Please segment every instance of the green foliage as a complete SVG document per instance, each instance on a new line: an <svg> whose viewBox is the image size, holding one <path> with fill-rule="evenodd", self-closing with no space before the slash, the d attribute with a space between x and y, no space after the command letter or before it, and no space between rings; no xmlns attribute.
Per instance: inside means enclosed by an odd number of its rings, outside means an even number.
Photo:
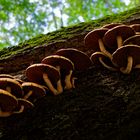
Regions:
<svg viewBox="0 0 140 140"><path fill-rule="evenodd" d="M41 34L23 42L19 43L18 45L2 49L0 52L0 59L3 60L4 60L12 56L13 55L22 53L27 51L28 52L34 48L36 48L46 46L53 43L61 43L65 42L65 39L69 39L69 40L75 37L80 35L84 35L85 33L90 31L96 28L99 28L105 25L106 24L114 22L117 23L124 22L128 19L133 15L139 14L140 8L140 6L136 7L131 9L132 10L122 12L117 14L113 14L109 16L105 16L101 18L87 22L82 22L78 24L66 27L62 27L64 28L45 34L47 35Z"/></svg>
<svg viewBox="0 0 140 140"><path fill-rule="evenodd" d="M0 19L1 17L0 24L1 24L0 29L0 47L1 49L5 47L11 46L28 39L29 38L58 29L59 29L64 26L75 24L80 22L89 21L93 19L96 19L103 16L112 14L113 13L117 13L126 10L135 6L136 5L140 4L139 0L131 0L129 5L127 7L123 0L68 0L12 0L1 0L0 3Z"/></svg>

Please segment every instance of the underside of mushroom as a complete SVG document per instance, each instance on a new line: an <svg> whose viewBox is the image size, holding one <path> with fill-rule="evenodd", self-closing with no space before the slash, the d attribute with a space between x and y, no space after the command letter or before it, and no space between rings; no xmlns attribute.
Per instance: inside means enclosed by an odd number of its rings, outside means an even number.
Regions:
<svg viewBox="0 0 140 140"><path fill-rule="evenodd" d="M132 56L128 56L127 59L127 64L126 68L122 67L120 69L121 72L125 74L129 74L131 72L133 63L133 57Z"/></svg>
<svg viewBox="0 0 140 140"><path fill-rule="evenodd" d="M117 36L117 44L119 49L122 45L123 43L123 41L121 36Z"/></svg>
<svg viewBox="0 0 140 140"><path fill-rule="evenodd" d="M24 110L24 106L22 105L18 111L2 111L0 108L0 117L8 117L12 115L13 114L18 114L23 112Z"/></svg>
<svg viewBox="0 0 140 140"><path fill-rule="evenodd" d="M7 117L11 115L13 113L11 112L5 112L0 109L0 117Z"/></svg>
<svg viewBox="0 0 140 140"><path fill-rule="evenodd" d="M111 53L107 51L103 43L102 39L100 39L98 40L99 44L99 47L101 51L102 52L108 57L111 59L112 59L112 57Z"/></svg>
<svg viewBox="0 0 140 140"><path fill-rule="evenodd" d="M55 89L53 85L52 84L52 83L48 77L48 76L45 72L43 75L44 82L45 82L47 86L54 95L57 95L58 93L57 89ZM58 81L57 83L57 87L59 87L60 83Z"/></svg>
<svg viewBox="0 0 140 140"><path fill-rule="evenodd" d="M72 72L74 71L70 70L69 74L65 76L65 81L64 79L65 83L65 87L63 88L68 89L69 89L73 88L74 84L73 86L74 82L72 85L71 79L72 75Z"/></svg>
<svg viewBox="0 0 140 140"><path fill-rule="evenodd" d="M108 65L104 62L102 57L99 57L99 60L100 62L103 66L111 71L116 71L118 70L114 67Z"/></svg>

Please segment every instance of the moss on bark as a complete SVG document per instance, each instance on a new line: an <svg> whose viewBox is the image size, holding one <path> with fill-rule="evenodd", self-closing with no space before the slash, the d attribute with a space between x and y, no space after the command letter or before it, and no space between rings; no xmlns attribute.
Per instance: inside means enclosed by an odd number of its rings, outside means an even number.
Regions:
<svg viewBox="0 0 140 140"><path fill-rule="evenodd" d="M42 34L40 35L25 41L20 43L16 46L5 48L4 49L0 51L0 59L3 59L11 57L11 56L33 48L39 46L46 46L53 43L62 42L66 40L66 39L70 39L75 37L77 36L84 35L91 30L102 26L108 23L113 23L111 22L120 23L126 23L128 24L132 22L136 22L140 20L139 16L140 14L140 6L124 12L118 14L114 14L110 16L106 16L102 18L88 22L86 22L80 23L75 25L62 28L59 30L51 32L46 34Z"/></svg>

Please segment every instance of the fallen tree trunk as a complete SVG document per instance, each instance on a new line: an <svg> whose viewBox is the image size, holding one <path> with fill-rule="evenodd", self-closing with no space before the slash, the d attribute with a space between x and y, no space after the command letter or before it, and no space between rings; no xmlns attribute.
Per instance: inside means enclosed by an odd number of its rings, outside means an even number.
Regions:
<svg viewBox="0 0 140 140"><path fill-rule="evenodd" d="M54 140L62 139L66 140L67 139L100 140L110 139L113 140L129 140L127 139L138 140L140 137L140 77L140 70L133 70L131 74L125 75L119 72L112 72L102 67L94 67L94 66L83 72L77 72L76 88L68 91L64 91L61 95L56 96L48 95L40 99L35 102L35 107L27 112L17 115L13 115L6 118L0 118L0 139L12 139L16 140L25 139L32 139L36 140L41 139ZM134 9L123 13L107 17L87 23L83 23L44 35L39 36L22 43L17 46L5 49L0 52L1 56L0 63L0 73L9 73L25 80L24 70L32 63L39 63L44 57L54 53L57 50L61 48L67 48L72 47L83 51L90 55L91 51L85 48L83 41L84 36L91 30L112 22L119 22L127 24L136 23L140 23L140 6Z"/></svg>
<svg viewBox="0 0 140 140"><path fill-rule="evenodd" d="M135 23L139 23L140 19L139 14L140 16L139 7L136 8L119 14L117 14L110 16L109 16L96 20L86 23L81 23L74 26L68 27L66 27L48 34L44 35L40 35L24 42L20 43L19 45L8 48L3 49L0 53L0 73L6 73L17 72L17 71L25 69L27 67L32 63L36 63L41 61L44 57L53 53L57 50L61 48L67 48L71 47L76 48L85 52L89 54L89 49L87 49L84 45L83 39L86 34L90 31L96 28L102 27L104 25L108 23L113 23L111 22L130 24Z"/></svg>

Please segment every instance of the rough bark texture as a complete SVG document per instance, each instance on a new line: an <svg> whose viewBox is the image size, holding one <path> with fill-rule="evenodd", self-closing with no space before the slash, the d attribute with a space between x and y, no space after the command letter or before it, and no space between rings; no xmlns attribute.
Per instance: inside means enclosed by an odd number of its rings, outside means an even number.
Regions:
<svg viewBox="0 0 140 140"><path fill-rule="evenodd" d="M61 95L55 96L46 94L46 96L37 100L33 109L19 115L15 115L5 118L0 118L0 138L3 140L32 140L70 140L74 139L79 140L138 140L140 139L140 70L133 70L130 75L124 75L119 72L112 72L100 66L96 67L93 66L84 72L76 72L76 88L69 91L64 91ZM92 29L102 26L107 23L114 22L122 22L126 24L135 23L140 23L140 7L121 14L108 17L87 23L83 23L44 35L40 35L40 36L20 44L14 47L6 49L0 52L1 56L0 63L0 73L9 73L18 77L27 80L24 71L31 63L39 63L41 59L61 48L66 48L71 47L79 49L90 55L92 51L85 48L83 41L84 36ZM50 39L47 39L49 35Z"/></svg>

